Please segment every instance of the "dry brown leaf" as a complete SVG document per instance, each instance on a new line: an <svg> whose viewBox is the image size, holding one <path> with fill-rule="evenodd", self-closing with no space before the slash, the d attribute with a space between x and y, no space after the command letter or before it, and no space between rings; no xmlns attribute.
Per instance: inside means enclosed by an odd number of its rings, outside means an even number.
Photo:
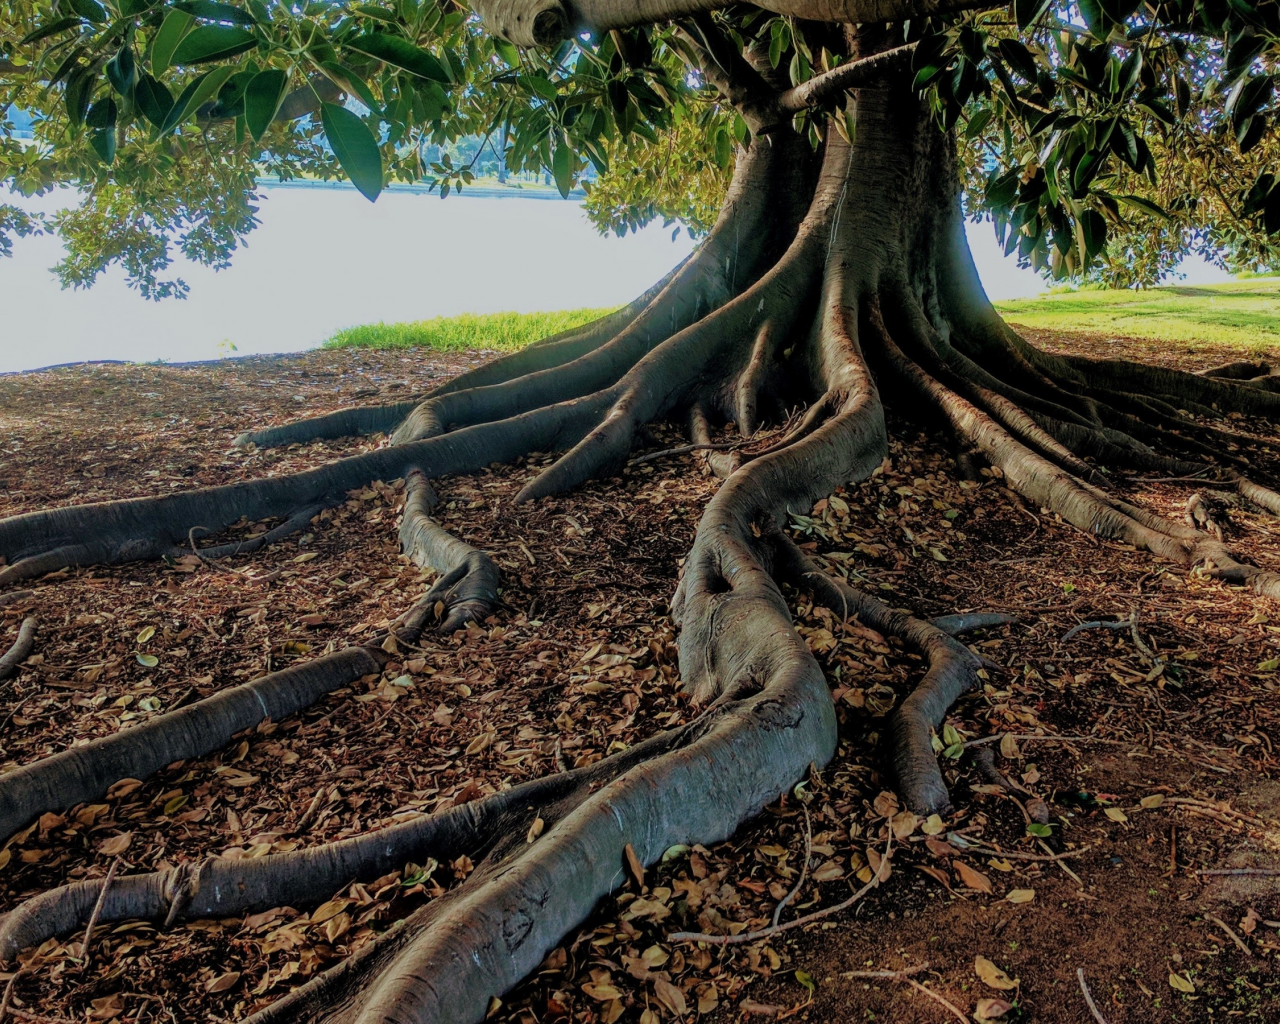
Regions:
<svg viewBox="0 0 1280 1024"><path fill-rule="evenodd" d="M99 845L98 852L104 856L112 857L122 855L131 845L133 835L130 831L109 838Z"/></svg>
<svg viewBox="0 0 1280 1024"><path fill-rule="evenodd" d="M983 873L973 868L961 860L957 859L952 863L963 885L969 888L985 893L993 893L993 887L989 877Z"/></svg>
<svg viewBox="0 0 1280 1024"><path fill-rule="evenodd" d="M1185 976L1170 972L1168 981L1171 987L1177 991L1188 994L1193 994L1195 991L1195 985Z"/></svg>
<svg viewBox="0 0 1280 1024"><path fill-rule="evenodd" d="M687 1013L687 1004L683 992L675 985L660 978L654 978L654 984L655 994L661 1003L674 1014L678 1016Z"/></svg>
<svg viewBox="0 0 1280 1024"><path fill-rule="evenodd" d="M237 971L231 971L216 976L210 979L205 985L205 991L209 993L218 993L226 991L235 986L241 977L241 973Z"/></svg>
<svg viewBox="0 0 1280 1024"><path fill-rule="evenodd" d="M310 924L320 924L328 921L344 911L352 902L352 900L343 898L329 901L321 905L310 917Z"/></svg>
<svg viewBox="0 0 1280 1024"><path fill-rule="evenodd" d="M977 976L986 986L999 990L1012 990L1018 988L1018 980L1010 979L1008 975L990 960L980 955L975 957L974 968Z"/></svg>
<svg viewBox="0 0 1280 1024"><path fill-rule="evenodd" d="M994 1020L1000 1018L1013 1009L1013 1005L1004 999L996 998L984 998L979 1000L975 1008L976 1015L982 1020Z"/></svg>
<svg viewBox="0 0 1280 1024"><path fill-rule="evenodd" d="M543 831L545 823L543 818L537 817L532 823L528 831L526 838L527 844L531 844L539 838Z"/></svg>
<svg viewBox="0 0 1280 1024"><path fill-rule="evenodd" d="M1033 901L1035 897L1035 889L1013 889L1008 892L1005 898L1008 902L1016 904L1024 904Z"/></svg>

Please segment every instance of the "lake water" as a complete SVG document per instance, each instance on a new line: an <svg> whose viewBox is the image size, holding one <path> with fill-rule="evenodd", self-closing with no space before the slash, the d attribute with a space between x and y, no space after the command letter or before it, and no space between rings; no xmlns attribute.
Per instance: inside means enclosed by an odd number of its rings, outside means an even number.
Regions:
<svg viewBox="0 0 1280 1024"><path fill-rule="evenodd" d="M296 351L313 347L341 328L367 322L412 320L469 312L551 310L625 303L647 288L690 251L692 244L683 231L677 240L659 224L622 239L599 235L576 201L465 194L444 199L419 192L389 191L371 204L349 187L312 188L266 187L259 214L261 224L227 270L216 272L177 260L173 271L191 286L189 299L149 302L127 287L119 270L106 274L91 290L63 291L49 269L61 257L61 244L53 237L18 240L12 258L0 260L0 373L90 359L183 361L216 358L235 346L237 354ZM1045 288L1037 276L1002 256L989 224L969 225L970 239L983 281L993 299L1032 296ZM39 208L51 210L75 200L71 192L41 200Z"/></svg>

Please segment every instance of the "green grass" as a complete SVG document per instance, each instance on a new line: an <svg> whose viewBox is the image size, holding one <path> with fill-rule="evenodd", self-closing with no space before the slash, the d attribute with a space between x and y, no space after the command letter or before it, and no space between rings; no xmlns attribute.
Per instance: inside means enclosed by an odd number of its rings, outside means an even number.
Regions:
<svg viewBox="0 0 1280 1024"><path fill-rule="evenodd" d="M466 314L405 323L381 323L352 327L339 331L323 343L324 348L360 347L388 349L395 348L424 347L442 351L485 350L509 351L519 349L544 338L589 322L610 313L613 309L602 308L528 313L505 312L489 314Z"/></svg>
<svg viewBox="0 0 1280 1024"><path fill-rule="evenodd" d="M1085 290L1052 293L1032 299L997 302L995 307L1011 322L1034 328L1149 339L1191 345L1224 344L1259 353L1272 346L1280 346L1280 277L1254 277L1212 286L1167 286L1140 291L1118 290Z"/></svg>

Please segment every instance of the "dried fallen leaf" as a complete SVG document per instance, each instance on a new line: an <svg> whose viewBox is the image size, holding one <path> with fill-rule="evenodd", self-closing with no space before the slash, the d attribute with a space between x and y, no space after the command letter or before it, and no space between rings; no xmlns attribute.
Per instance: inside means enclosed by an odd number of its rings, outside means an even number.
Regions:
<svg viewBox="0 0 1280 1024"><path fill-rule="evenodd" d="M1155 809L1160 807L1164 802L1165 798L1164 794L1156 793L1143 798L1140 802L1140 806L1144 809Z"/></svg>
<svg viewBox="0 0 1280 1024"><path fill-rule="evenodd" d="M1169 983L1171 987L1177 991L1189 994L1195 993L1195 985L1185 976L1171 972L1169 975Z"/></svg>
<svg viewBox="0 0 1280 1024"><path fill-rule="evenodd" d="M101 855L111 857L121 855L128 849L132 841L132 833L128 832L111 837L100 844L98 850Z"/></svg>
<svg viewBox="0 0 1280 1024"><path fill-rule="evenodd" d="M921 830L925 835L932 836L940 834L945 828L945 824L940 816L936 813L930 815L921 826Z"/></svg>
<svg viewBox="0 0 1280 1024"><path fill-rule="evenodd" d="M1105 809L1105 813L1108 818L1118 823L1128 823L1128 818L1120 808L1114 807L1109 807Z"/></svg>
<svg viewBox="0 0 1280 1024"><path fill-rule="evenodd" d="M1024 904L1033 901L1035 897L1035 889L1013 889L1008 892L1005 898L1008 902L1016 904Z"/></svg>
<svg viewBox="0 0 1280 1024"><path fill-rule="evenodd" d="M1007 974L990 960L982 956L976 956L974 964L975 974L986 986L999 990L1012 990L1018 988L1018 980L1009 978Z"/></svg>
<svg viewBox="0 0 1280 1024"><path fill-rule="evenodd" d="M209 993L218 993L226 991L235 986L241 977L241 973L237 971L230 971L222 974L210 979L206 984L204 989Z"/></svg>
<svg viewBox="0 0 1280 1024"><path fill-rule="evenodd" d="M895 840L904 840L912 834L919 824L920 820L912 811L901 811L893 816L890 822Z"/></svg>
<svg viewBox="0 0 1280 1024"><path fill-rule="evenodd" d="M140 644L144 643L151 639L155 634L156 631L154 626L147 626L139 632L136 638L136 642Z"/></svg>
<svg viewBox="0 0 1280 1024"><path fill-rule="evenodd" d="M986 893L993 893L993 887L989 877L983 873L971 867L957 858L953 863L957 873L963 885L969 888Z"/></svg>
<svg viewBox="0 0 1280 1024"><path fill-rule="evenodd" d="M654 978L654 984L655 994L660 1002L674 1014L678 1016L687 1013L687 1004L683 992L673 984L660 978Z"/></svg>
<svg viewBox="0 0 1280 1024"><path fill-rule="evenodd" d="M611 984L607 982L588 982L582 986L583 992L592 999L601 1002L622 997L622 992Z"/></svg>
<svg viewBox="0 0 1280 1024"><path fill-rule="evenodd" d="M1013 1005L1004 999L996 998L986 998L978 1000L975 1010L977 1017L981 1020L991 1020L998 1019L1013 1009Z"/></svg>
<svg viewBox="0 0 1280 1024"><path fill-rule="evenodd" d="M310 917L310 924L320 924L328 921L344 911L353 902L348 899L335 899L322 904Z"/></svg>
<svg viewBox="0 0 1280 1024"><path fill-rule="evenodd" d="M545 823L543 818L537 817L530 826L526 838L527 844L531 844L539 838L543 831Z"/></svg>

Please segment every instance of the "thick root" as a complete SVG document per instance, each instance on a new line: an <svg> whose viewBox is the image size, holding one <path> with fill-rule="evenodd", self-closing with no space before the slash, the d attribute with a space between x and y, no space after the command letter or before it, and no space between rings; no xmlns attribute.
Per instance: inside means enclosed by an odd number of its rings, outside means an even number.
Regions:
<svg viewBox="0 0 1280 1024"><path fill-rule="evenodd" d="M145 779L172 762L205 754L226 745L235 734L269 719L278 721L316 702L322 695L380 671L386 657L372 650L358 647L346 649L229 689L126 730L80 745L14 770L0 777L0 836L7 838L39 815L99 798L116 782L126 778Z"/></svg>

